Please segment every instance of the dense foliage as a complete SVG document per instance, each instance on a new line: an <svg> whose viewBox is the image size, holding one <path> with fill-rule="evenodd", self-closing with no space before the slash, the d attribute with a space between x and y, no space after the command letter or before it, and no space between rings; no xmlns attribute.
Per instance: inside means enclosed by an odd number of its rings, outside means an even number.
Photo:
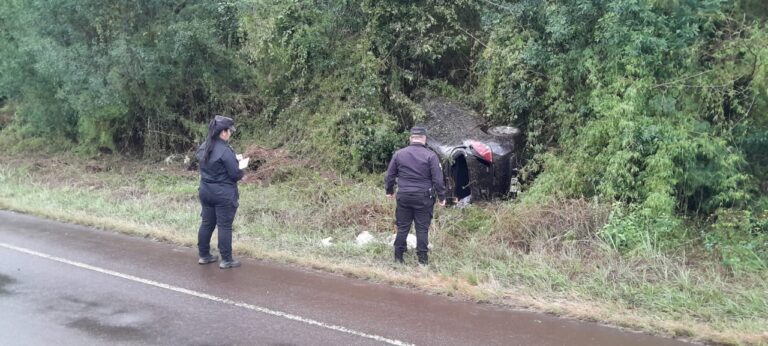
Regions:
<svg viewBox="0 0 768 346"><path fill-rule="evenodd" d="M767 35L760 27L730 18L720 1L649 2L617 1L579 1L566 3L521 2L496 19L485 61L481 89L491 117L503 120L514 120L527 130L529 151L533 158L528 167L531 174L542 172L532 190L541 197L559 194L570 197L596 195L631 206L630 218L621 218L618 230L632 229L627 222L640 223L640 229L658 232L652 239L670 239L672 234L680 234L678 214L707 217L728 210L749 210L752 204L756 213L764 213L766 205L761 185L766 179L765 154L768 150L768 115L766 87ZM765 233L764 225L753 225L746 218L741 220L760 233ZM636 241L626 237L616 244L632 247Z"/></svg>
<svg viewBox="0 0 768 346"><path fill-rule="evenodd" d="M61 136L80 143L83 148L95 150L141 151L146 148L168 150L191 144L211 112L224 111L239 106L230 102L232 95L243 89L248 76L237 50L246 35L238 30L239 22L234 4L220 2L155 0L137 1L60 0L50 1L22 1L10 0L0 7L0 20L3 39L0 93L18 103L17 130L26 135Z"/></svg>
<svg viewBox="0 0 768 346"><path fill-rule="evenodd" d="M39 137L64 139L86 152L103 151L146 153L190 150L201 137L205 121L216 112L235 116L249 135L291 146L296 152L311 154L351 173L382 171L392 150L402 144L404 130L424 115L418 104L426 94L458 99L484 114L490 123L518 125L526 134L526 199L534 202L556 197L571 198L588 197L614 204L614 213L601 235L618 250L675 248L693 239L722 256L726 263L748 268L768 269L768 33L765 24L768 8L763 1L679 0L481 0L360 1L286 0L175 1L9 0L0 8L0 121L5 138Z"/></svg>

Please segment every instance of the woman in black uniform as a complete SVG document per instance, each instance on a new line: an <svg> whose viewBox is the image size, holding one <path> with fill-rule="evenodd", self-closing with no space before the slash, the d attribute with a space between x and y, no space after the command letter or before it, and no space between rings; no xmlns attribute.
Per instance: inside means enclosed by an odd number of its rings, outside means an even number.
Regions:
<svg viewBox="0 0 768 346"><path fill-rule="evenodd" d="M243 176L236 154L228 142L235 129L233 119L218 115L209 123L207 140L199 147L196 156L200 163L200 170L201 178L199 190L199 196L202 207L202 220L198 234L199 264L206 264L216 262L219 258L210 253L210 242L214 228L218 225L218 246L222 261L218 264L221 269L240 267L240 262L232 258L232 224L239 205L238 201L239 197L237 183Z"/></svg>

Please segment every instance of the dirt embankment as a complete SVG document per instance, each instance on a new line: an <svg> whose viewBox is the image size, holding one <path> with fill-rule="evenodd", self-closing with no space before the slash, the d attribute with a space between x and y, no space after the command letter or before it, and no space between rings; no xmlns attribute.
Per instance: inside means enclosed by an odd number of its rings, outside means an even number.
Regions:
<svg viewBox="0 0 768 346"><path fill-rule="evenodd" d="M248 168L242 182L244 184L258 184L262 186L267 186L274 182L278 182L286 180L298 170L311 170L319 172L321 176L330 179L335 179L336 177L333 173L322 169L318 164L306 159L301 159L296 157L285 150L281 149L271 149L256 145L250 146L242 153L243 157L250 157L250 162Z"/></svg>
<svg viewBox="0 0 768 346"><path fill-rule="evenodd" d="M102 174L118 172L122 175L131 176L139 176L144 172L159 171L178 176L197 177L198 165L193 155L176 154L159 161L140 159L133 159L114 155L100 156L87 159L66 155L62 157L54 155L47 156L27 157L19 155L2 157L5 164L16 167L25 167L33 175L50 187L72 187L98 185L92 187L99 188L106 183ZM251 145L241 154L251 159L241 184L257 184L264 186L289 179L295 172L311 170L330 180L338 180L338 176L318 164L307 159L301 159L282 149L271 149L257 145Z"/></svg>

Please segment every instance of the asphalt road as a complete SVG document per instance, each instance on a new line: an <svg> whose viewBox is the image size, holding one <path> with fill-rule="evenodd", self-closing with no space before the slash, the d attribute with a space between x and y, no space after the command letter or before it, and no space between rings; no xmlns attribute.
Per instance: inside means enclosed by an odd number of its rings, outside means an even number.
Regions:
<svg viewBox="0 0 768 346"><path fill-rule="evenodd" d="M243 268L220 270L214 265L196 265L196 250L87 228L59 223L0 210L0 345L89 345L104 344L149 345L387 345L686 345L679 341L536 313L498 308L490 305L468 303L343 277L255 260L243 260Z"/></svg>

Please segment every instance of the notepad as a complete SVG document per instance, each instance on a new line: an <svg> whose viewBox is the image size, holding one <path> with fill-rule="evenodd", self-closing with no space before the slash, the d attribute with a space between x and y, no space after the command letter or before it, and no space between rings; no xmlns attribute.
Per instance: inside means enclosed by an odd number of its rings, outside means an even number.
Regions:
<svg viewBox="0 0 768 346"><path fill-rule="evenodd" d="M250 158L246 158L239 160L239 169L242 169L240 170L247 168L250 160Z"/></svg>

